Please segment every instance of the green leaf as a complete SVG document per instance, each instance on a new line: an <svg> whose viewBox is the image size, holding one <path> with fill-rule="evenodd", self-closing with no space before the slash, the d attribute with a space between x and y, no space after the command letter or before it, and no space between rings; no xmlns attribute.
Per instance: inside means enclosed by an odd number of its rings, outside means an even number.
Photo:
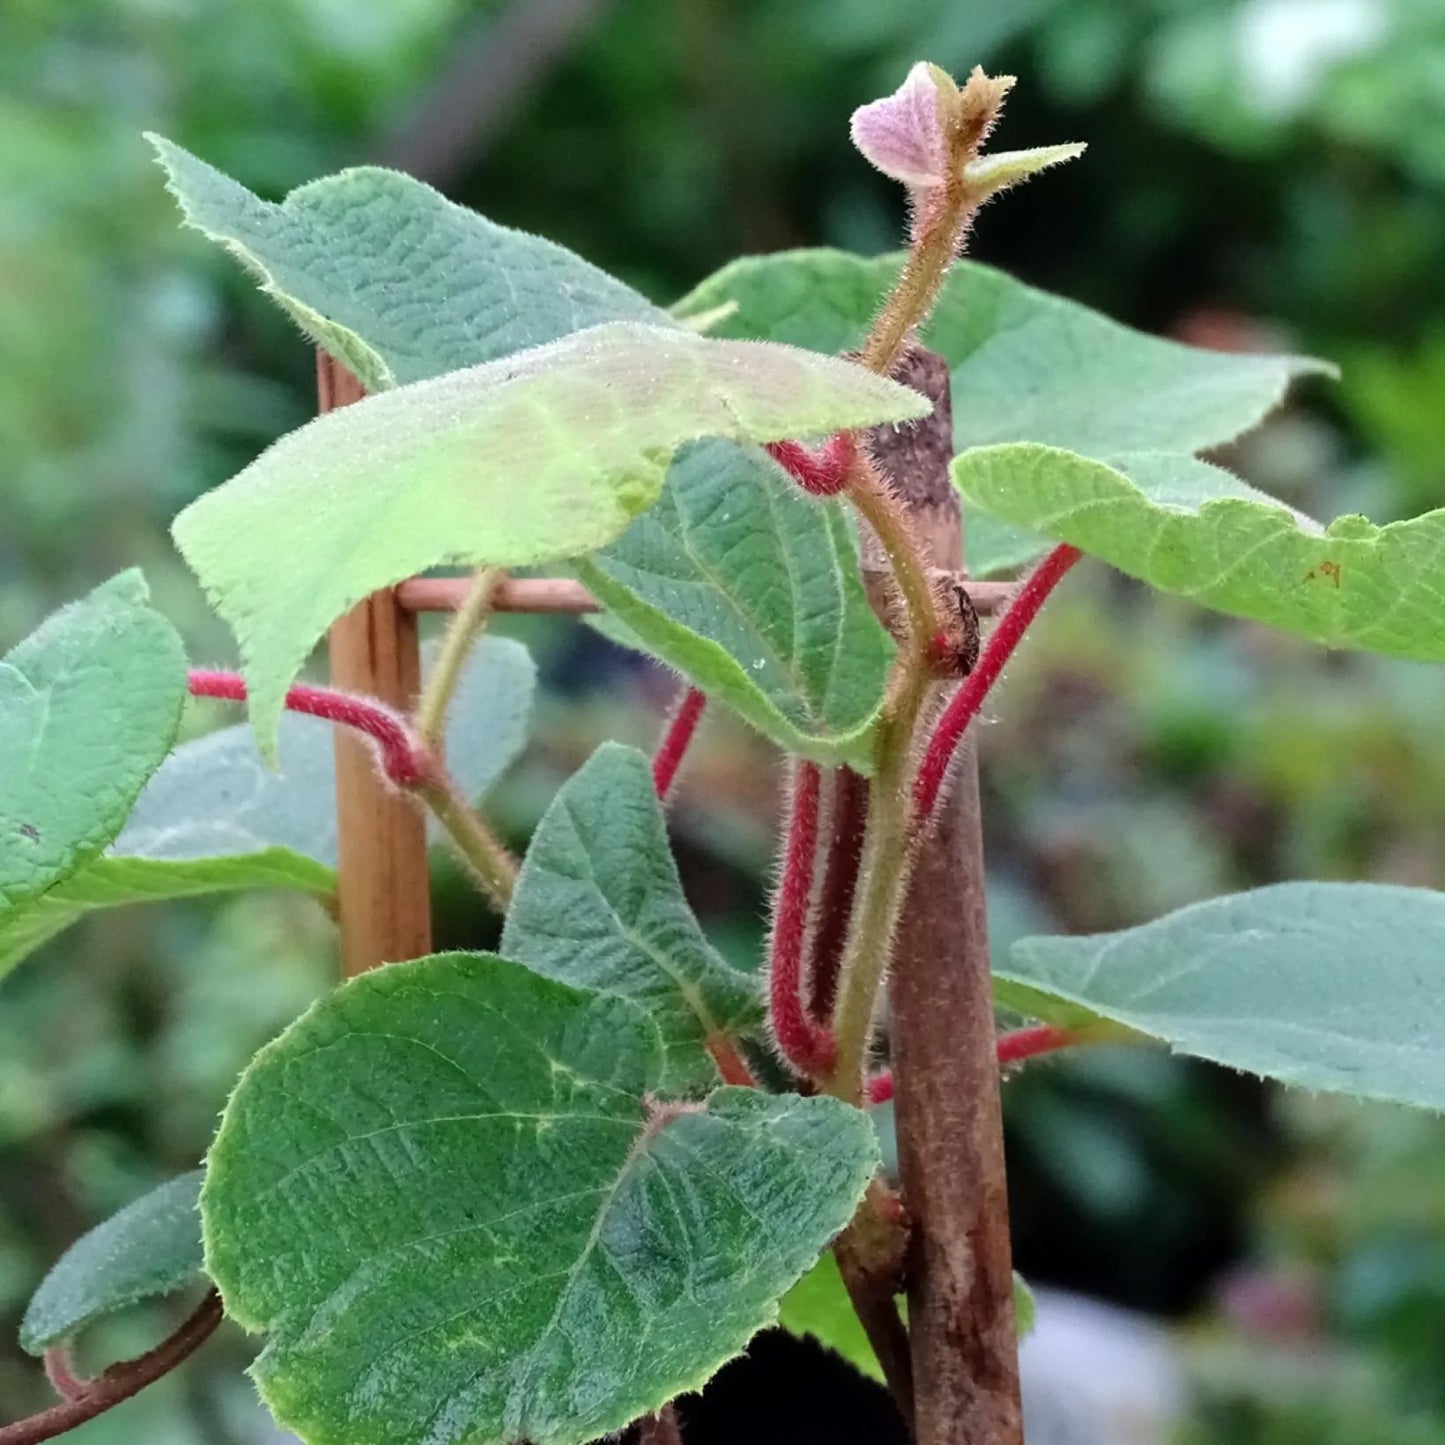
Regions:
<svg viewBox="0 0 1445 1445"><path fill-rule="evenodd" d="M176 1178L136 1200L74 1243L45 1277L30 1302L20 1328L20 1345L37 1357L53 1346L76 1336L92 1322L143 1301L172 1294L203 1281L201 1230L197 1207L203 1176L199 1170Z"/></svg>
<svg viewBox="0 0 1445 1445"><path fill-rule="evenodd" d="M666 326L668 316L624 284L550 241L494 224L404 174L375 167L349 170L295 189L281 205L265 202L235 181L164 138L149 136L188 224L233 252L312 339L348 366L372 392L494 360L604 322L626 320Z"/></svg>
<svg viewBox="0 0 1445 1445"><path fill-rule="evenodd" d="M881 701L894 647L866 600L851 528L838 503L808 498L765 454L710 440L679 453L660 501L608 548L581 564L579 574L607 609L601 630L658 656L790 752L827 762L848 761L868 771L871 761L865 739Z"/></svg>
<svg viewBox="0 0 1445 1445"><path fill-rule="evenodd" d="M185 661L179 638L166 620L147 606L145 584L139 573L128 571L53 616L0 661L0 938L23 926L45 896L95 857L114 838L145 782L160 763L173 741L186 693Z"/></svg>
<svg viewBox="0 0 1445 1445"><path fill-rule="evenodd" d="M1324 528L1225 473L1191 458L1144 454L1116 459L1114 466L1047 447L1020 445L976 449L954 460L953 479L968 500L1011 523L1045 531L1137 578L1228 613L1250 618L1328 645L1421 660L1445 660L1445 601L1438 562L1445 553L1445 509L1379 528L1359 516L1340 517Z"/></svg>
<svg viewBox="0 0 1445 1445"><path fill-rule="evenodd" d="M1127 451L1190 453L1223 445L1258 423L1282 398L1293 377L1333 371L1326 363L1302 357L1227 354L1196 349L1131 330L1081 305L1029 287L990 267L964 260L952 269L921 339L948 360L952 371L955 442L959 450L998 442L1035 441L1106 459ZM898 255L867 259L819 248L737 260L703 282L674 309L685 317L734 301L738 309L714 325L713 336L776 340L834 354L857 348L901 267Z"/></svg>
<svg viewBox="0 0 1445 1445"><path fill-rule="evenodd" d="M382 969L342 986L258 1055L233 1095L211 1154L202 1202L208 1268L242 1325L271 1333L253 1373L278 1419L313 1445L413 1445L450 1439L476 1445L580 1445L701 1384L775 1316L778 1301L849 1219L878 1157L868 1118L834 1101L723 1088L703 1104L663 1106L654 1098L666 1071L666 1045L650 1017L626 998L571 988L489 955L445 955Z"/></svg>
<svg viewBox="0 0 1445 1445"><path fill-rule="evenodd" d="M828 1250L781 1301L778 1323L795 1336L812 1338L840 1355L864 1375L881 1384L885 1382L882 1368L847 1293L834 1254Z"/></svg>
<svg viewBox="0 0 1445 1445"><path fill-rule="evenodd" d="M840 529L837 504L811 505L759 449L714 441L685 451L671 470L661 506L639 519L586 573L610 608L599 624L610 635L674 666L789 750L829 762L844 757L867 767L866 727L878 703L891 646L861 597L851 539ZM170 143L153 140L190 224L234 251L313 338L352 367L375 390L486 362L610 320L674 324L642 296L559 246L492 224L403 175L377 170L349 171L299 189L280 206L270 204Z"/></svg>
<svg viewBox="0 0 1445 1445"><path fill-rule="evenodd" d="M335 891L336 829L333 727L320 719L288 713L279 721L279 773L267 768L246 724L221 729L177 747L143 789L126 825L109 849L0 925L0 974L90 911L201 895L255 889L287 889L329 895ZM509 638L484 637L467 660L448 716L447 751L454 776L468 796L480 799L523 747L536 673L527 649Z"/></svg>
<svg viewBox="0 0 1445 1445"><path fill-rule="evenodd" d="M1376 884L1290 883L1197 903L1138 928L1086 937L1040 937L1019 941L996 973L1206 1059L1315 1090L1445 1109L1445 1016L1441 1007L1441 961L1445 956L1445 893Z"/></svg>
<svg viewBox="0 0 1445 1445"><path fill-rule="evenodd" d="M882 1368L846 1291L834 1254L827 1251L807 1274L785 1296L779 1308L779 1324L795 1336L810 1337L840 1355L864 1375L881 1384L885 1383ZM1033 1328L1035 1316L1033 1293L1017 1271L1013 1276L1014 1307L1018 1337L1023 1339ZM898 1305L906 1320L906 1302L900 1297Z"/></svg>
<svg viewBox="0 0 1445 1445"><path fill-rule="evenodd" d="M1014 441L1042 442L1108 461L1128 452L1154 451L1187 454L1220 446L1256 425L1282 398L1292 378L1334 372L1327 364L1309 358L1227 354L1191 348L1131 330L1083 306L1025 285L992 268L965 261L952 269L921 339L950 361L956 449ZM900 257L863 258L819 248L737 260L703 282L673 309L685 318L732 306L714 321L710 335L776 340L830 353L856 349L899 271ZM989 518L969 519L964 533L969 571L980 578L1014 570L1048 551L1049 541Z"/></svg>
<svg viewBox="0 0 1445 1445"><path fill-rule="evenodd" d="M508 912L500 951L548 978L630 998L648 1011L662 1034L669 1060L662 1087L671 1094L715 1085L716 1071L706 1047L710 1037L726 1038L754 1029L764 1015L755 981L731 968L708 944L686 900L668 842L665 819L654 790L648 758L634 749L606 742L558 792L533 835Z"/></svg>
<svg viewBox="0 0 1445 1445"><path fill-rule="evenodd" d="M796 350L703 338L681 329L628 324L601 326L508 358L389 391L317 418L282 440L230 481L194 502L173 524L176 541L216 607L238 635L250 690L251 716L264 755L273 757L276 723L287 687L327 625L364 596L433 566L455 564L514 566L581 554L609 542L656 499L676 447L706 434L761 441L918 416L929 406L916 394L850 364Z"/></svg>

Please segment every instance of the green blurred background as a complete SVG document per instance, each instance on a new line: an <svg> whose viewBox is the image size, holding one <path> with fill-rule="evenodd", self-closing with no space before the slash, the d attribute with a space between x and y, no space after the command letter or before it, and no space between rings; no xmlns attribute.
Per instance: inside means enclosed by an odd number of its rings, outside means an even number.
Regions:
<svg viewBox="0 0 1445 1445"><path fill-rule="evenodd" d="M170 516L312 410L309 350L224 258L181 230L139 133L159 129L268 196L347 163L393 163L502 221L548 234L667 302L733 255L812 243L876 252L897 243L901 198L847 144L846 117L925 56L960 74L976 62L1020 75L1000 143L1090 142L1086 158L986 211L973 254L1144 328L1223 348L1289 347L1336 359L1344 381L1310 388L1223 460L1316 516L1358 509L1380 522L1445 504L1445 4L1434 0L781 0L6 0L0 19L0 640L7 647L53 605L137 562L202 663L230 653L165 537ZM1291 1095L1160 1055L1103 1053L1036 1066L1007 1087L1018 1259L1026 1275L1151 1312L1172 1323L1192 1381L1189 1445L1412 1445L1445 1441L1445 1126L1430 1116ZM1215 892L1293 877L1371 879L1445 887L1445 742L1438 671L1341 655L1159 600L1091 565L1072 577L1010 674L982 733L996 945L1025 930L1116 928ZM67 933L0 986L0 1340L7 1341L38 1275L74 1235L163 1177L195 1165L237 1070L332 977L331 927L310 904L261 898L106 915ZM689 774L677 826L688 887L712 934L740 960L756 956L769 874L774 760L736 725L714 719ZM557 779L605 735L647 743L673 685L566 625L516 622L545 670L534 745L498 800L502 823L520 845ZM79 1433L89 1445L259 1440L238 1339L225 1338L198 1367ZM486 943L490 925L446 873L437 896L442 943ZM0 1342L0 1420L45 1402L34 1364ZM145 1315L97 1332L96 1358L144 1347L160 1317Z"/></svg>

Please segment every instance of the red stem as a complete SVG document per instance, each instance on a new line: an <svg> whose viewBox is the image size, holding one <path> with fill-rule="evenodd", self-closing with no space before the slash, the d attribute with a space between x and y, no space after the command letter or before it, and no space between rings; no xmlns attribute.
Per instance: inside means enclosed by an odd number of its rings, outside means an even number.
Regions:
<svg viewBox="0 0 1445 1445"><path fill-rule="evenodd" d="M1043 1024L1012 1031L998 1036L996 1043L996 1056L1000 1069L1081 1042L1079 1031ZM867 1099L870 1104L877 1105L890 1101L894 1093L894 1078L891 1070L883 1070L869 1078L867 1089Z"/></svg>
<svg viewBox="0 0 1445 1445"><path fill-rule="evenodd" d="M991 633L976 667L960 684L941 715L927 746L913 790L914 826L920 833L929 826L957 747L999 675L1052 590L1082 554L1073 545L1060 544L1031 573Z"/></svg>
<svg viewBox="0 0 1445 1445"><path fill-rule="evenodd" d="M809 969L808 1005L813 1018L820 1022L831 1018L841 962L852 913L868 813L868 784L862 776L846 766L837 768L833 774L834 794L830 838Z"/></svg>
<svg viewBox="0 0 1445 1445"><path fill-rule="evenodd" d="M45 1350L43 1357L45 1371L52 1386L60 1397L65 1400L75 1399L84 1394L91 1382L82 1378L76 1374L67 1343L62 1342Z"/></svg>
<svg viewBox="0 0 1445 1445"><path fill-rule="evenodd" d="M0 1428L0 1445L37 1445L69 1431L110 1410L177 1368L214 1332L224 1316L219 1295L214 1290L208 1293L196 1311L169 1337L146 1355L111 1366L96 1378L85 1383L82 1392L41 1413Z"/></svg>
<svg viewBox="0 0 1445 1445"><path fill-rule="evenodd" d="M671 719L653 760L652 771L655 791L658 798L665 800L670 792L705 708L706 697L699 689L688 687Z"/></svg>
<svg viewBox="0 0 1445 1445"><path fill-rule="evenodd" d="M802 996L802 963L818 833L820 770L816 763L801 760L796 766L791 815L786 837L784 859L775 911L770 960L771 1025L781 1054L804 1076L825 1075L833 1066L834 1044L830 1034L813 1023L804 1008Z"/></svg>
<svg viewBox="0 0 1445 1445"><path fill-rule="evenodd" d="M706 1046L716 1065L720 1076L725 1084L757 1088L757 1080L733 1040L725 1036L710 1035Z"/></svg>
<svg viewBox="0 0 1445 1445"><path fill-rule="evenodd" d="M434 759L399 716L378 701L334 690L297 684L288 690L284 702L288 710L317 717L360 731L378 744L385 776L400 787L411 788L433 779L435 771ZM189 691L194 696L245 702L248 694L246 683L238 673L193 669L188 674Z"/></svg>
<svg viewBox="0 0 1445 1445"><path fill-rule="evenodd" d="M764 447L804 491L816 496L832 496L841 493L845 488L855 453L855 445L849 433L838 433L815 455L796 441L786 440L769 443Z"/></svg>

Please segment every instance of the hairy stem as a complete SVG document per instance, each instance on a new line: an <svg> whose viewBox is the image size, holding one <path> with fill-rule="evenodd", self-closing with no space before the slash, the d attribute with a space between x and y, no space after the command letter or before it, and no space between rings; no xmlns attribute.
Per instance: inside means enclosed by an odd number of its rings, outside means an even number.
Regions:
<svg viewBox="0 0 1445 1445"><path fill-rule="evenodd" d="M936 600L917 538L905 512L884 477L860 454L858 464L851 470L846 495L874 531L892 567L893 577L904 604L909 629L899 668L924 669L933 638L941 631Z"/></svg>
<svg viewBox="0 0 1445 1445"><path fill-rule="evenodd" d="M706 695L697 688L687 687L669 722L653 760L652 771L654 788L658 798L665 801L671 791L682 763L695 734L706 705Z"/></svg>
<svg viewBox="0 0 1445 1445"><path fill-rule="evenodd" d="M495 569L481 569L473 577L469 592L447 628L431 675L416 708L414 727L423 744L440 754L444 743L447 714L468 656L485 627L493 609L493 598L503 574Z"/></svg>
<svg viewBox="0 0 1445 1445"><path fill-rule="evenodd" d="M808 967L807 986L809 1011L815 1020L829 1020L836 1000L838 978L855 896L868 815L868 783L862 776L844 765L833 771L833 798L825 869L819 901L818 917Z"/></svg>
<svg viewBox="0 0 1445 1445"><path fill-rule="evenodd" d="M174 1370L210 1337L224 1317L219 1295L213 1289L178 1330L150 1352L134 1359L113 1365L92 1380L82 1383L80 1392L37 1415L0 1428L0 1445L34 1445L71 1431L129 1399Z"/></svg>
<svg viewBox="0 0 1445 1445"><path fill-rule="evenodd" d="M389 708L375 700L327 688L298 685L290 687L283 702L287 710L321 718L365 734L377 744L384 773L390 781L403 788L416 787L431 765L429 754L403 720ZM194 668L188 672L188 688L192 696L244 702L249 694L246 683L239 674Z"/></svg>
<svg viewBox="0 0 1445 1445"><path fill-rule="evenodd" d="M913 735L930 687L930 679L915 667L904 672L879 725L875 753L875 773L869 793L868 818L860 866L859 897L840 971L837 1001L832 1018L837 1060L829 1081L829 1091L855 1106L861 1103L878 999L888 969L901 908L916 854L910 827L909 777Z"/></svg>
<svg viewBox="0 0 1445 1445"><path fill-rule="evenodd" d="M451 779L444 774L417 784L416 791L446 830L456 851L499 912L505 913L516 884L518 865L506 847L498 840L482 817L462 797Z"/></svg>
<svg viewBox="0 0 1445 1445"><path fill-rule="evenodd" d="M1051 1025L1034 1025L1007 1032L998 1036L996 1044L996 1058L1001 1068L1078 1044L1108 1041L1114 1035L1104 1029L1093 1033L1084 1029L1068 1029ZM894 1096L894 1077L891 1069L883 1069L869 1078L866 1089L866 1099L871 1106L889 1102Z"/></svg>
<svg viewBox="0 0 1445 1445"><path fill-rule="evenodd" d="M913 789L913 812L916 830L925 832L934 814L951 762L966 731L1005 665L1055 586L1081 556L1079 550L1064 543L1054 549L1027 579L991 633L976 668L963 680L940 716L929 741Z"/></svg>
<svg viewBox="0 0 1445 1445"><path fill-rule="evenodd" d="M802 961L811 895L817 842L820 792L820 770L817 764L803 760L795 765L790 819L787 830L771 940L769 972L771 1021L775 1040L783 1057L806 1077L818 1077L829 1073L834 1055L832 1039L807 1015L802 996Z"/></svg>

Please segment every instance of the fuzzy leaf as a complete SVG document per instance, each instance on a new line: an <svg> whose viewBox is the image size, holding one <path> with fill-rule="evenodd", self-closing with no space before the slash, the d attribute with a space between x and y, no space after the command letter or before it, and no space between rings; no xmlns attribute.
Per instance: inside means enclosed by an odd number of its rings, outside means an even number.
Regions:
<svg viewBox="0 0 1445 1445"><path fill-rule="evenodd" d="M1308 1089L1445 1109L1445 893L1377 884L1289 883L1194 904L1138 928L1086 937L1043 937L1020 940L995 971L1001 977L1168 1043L1183 1052Z"/></svg>
<svg viewBox="0 0 1445 1445"><path fill-rule="evenodd" d="M75 1337L92 1322L143 1301L175 1293L204 1280L198 1199L203 1176L198 1170L176 1178L137 1199L72 1245L44 1278L30 1302L20 1328L20 1345L37 1357L52 1346Z"/></svg>
<svg viewBox="0 0 1445 1445"><path fill-rule="evenodd" d="M1194 349L1128 329L1083 306L1025 285L991 268L964 260L951 270L921 340L948 359L952 372L955 447L959 450L1006 441L1036 441L1109 461L1122 453L1150 450L1187 454L1223 445L1257 424L1280 400L1294 377L1333 371L1327 364L1302 357L1229 355ZM897 255L866 259L820 248L737 260L706 280L673 308L684 318L732 304L734 310L716 320L710 335L778 340L828 353L856 349L899 271ZM1049 549L1049 541L991 521L964 527L969 571L986 577L1026 563Z"/></svg>
<svg viewBox="0 0 1445 1445"><path fill-rule="evenodd" d="M1223 445L1257 424L1282 398L1292 378L1333 371L1326 363L1294 356L1233 355L1196 349L1131 330L1086 307L1025 285L990 267L964 260L952 269L921 339L947 359L952 370L955 445L958 450L1000 442L1035 441L1105 459L1138 450L1190 453ZM801 250L735 261L707 279L674 308L684 317L734 301L738 309L716 323L712 336L774 340L829 353L856 349L900 269L897 255L866 259L831 250Z"/></svg>
<svg viewBox="0 0 1445 1445"><path fill-rule="evenodd" d="M731 968L708 944L683 894L647 757L636 750L607 742L559 791L534 832L511 902L500 951L548 978L630 998L649 1011L667 1046L668 1068L662 1086L671 1094L716 1084L716 1071L706 1047L710 1037L726 1038L756 1027L763 1015L756 982Z"/></svg>
<svg viewBox="0 0 1445 1445"><path fill-rule="evenodd" d="M866 739L882 698L894 646L870 608L863 587L851 528L837 503L809 498L764 454L709 440L679 453L661 499L615 543L581 565L579 574L608 610L599 626L608 634L659 657L787 750L825 763L847 760L866 771L872 766Z"/></svg>
<svg viewBox="0 0 1445 1445"><path fill-rule="evenodd" d="M762 441L920 415L928 406L917 394L844 362L791 349L701 338L681 328L618 324L598 327L512 357L388 391L322 416L281 440L237 476L190 505L173 524L176 541L216 607L238 635L250 691L251 717L264 755L274 757L276 723L286 689L327 625L364 596L433 566L455 564L514 566L579 555L609 542L656 499L675 448L707 434Z"/></svg>
<svg viewBox="0 0 1445 1445"><path fill-rule="evenodd" d="M799 496L760 449L714 441L684 451L669 474L662 507L641 517L601 559L593 580L610 605L604 631L675 666L785 747L826 762L848 754L867 767L866 725L877 706L890 648L854 584L851 546L842 551L835 505L820 507ZM155 142L190 223L234 251L315 338L378 389L489 361L596 324L622 319L667 325L671 319L639 294L558 246L493 224L406 177L378 170L349 171L299 189L280 206L265 203L237 183L165 141Z"/></svg>
<svg viewBox="0 0 1445 1445"><path fill-rule="evenodd" d="M1218 469L1190 458L1147 455L1119 458L1114 466L1050 448L1022 445L976 449L954 460L953 477L967 500L1011 523L1047 532L1164 591L1178 593L1218 610L1259 621L1327 645L1420 660L1445 660L1445 584L1439 561L1445 553L1445 509L1379 528L1358 515L1337 518L1326 529Z"/></svg>
<svg viewBox="0 0 1445 1445"><path fill-rule="evenodd" d="M207 1265L235 1319L270 1336L253 1372L276 1417L311 1445L419 1445L446 1440L477 1445L581 1445L700 1385L776 1315L777 1302L849 1218L878 1157L867 1117L834 1101L723 1088L705 1103L669 1109L654 1100L666 1069L666 1045L646 1013L625 998L575 989L488 955L445 955L377 970L340 988L258 1055L232 1097L211 1155L202 1199Z"/></svg>
<svg viewBox="0 0 1445 1445"><path fill-rule="evenodd" d="M336 830L333 728L320 719L288 713L279 721L279 773L266 767L246 724L221 729L177 747L143 789L125 826L110 848L0 926L0 974L87 913L101 909L241 890L282 889L329 895L335 891ZM484 637L467 661L449 713L446 745L452 771L467 796L480 798L523 747L536 671L525 648L511 639Z"/></svg>
<svg viewBox="0 0 1445 1445"><path fill-rule="evenodd" d="M137 795L172 743L186 694L184 654L174 628L147 605L146 585L138 572L127 572L52 616L0 661L0 973L8 964L5 936L27 928L45 896L93 859L119 831Z"/></svg>
<svg viewBox="0 0 1445 1445"><path fill-rule="evenodd" d="M281 205L265 202L235 181L162 137L149 136L189 225L234 253L313 340L348 366L372 392L504 357L604 322L631 321L666 326L666 314L624 284L550 241L494 224L407 175L374 167L348 170L295 189Z"/></svg>

